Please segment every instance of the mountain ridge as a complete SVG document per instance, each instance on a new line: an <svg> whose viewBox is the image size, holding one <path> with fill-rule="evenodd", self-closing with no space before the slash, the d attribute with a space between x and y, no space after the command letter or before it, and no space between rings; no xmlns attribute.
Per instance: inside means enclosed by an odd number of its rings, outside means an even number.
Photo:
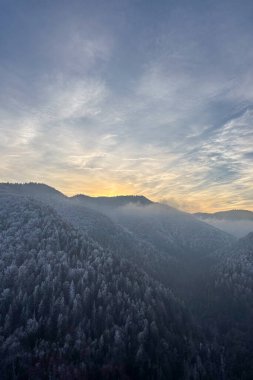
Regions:
<svg viewBox="0 0 253 380"><path fill-rule="evenodd" d="M224 219L231 220L253 220L253 212L249 210L240 209L236 210L219 211L214 213L200 213L202 212L197 213L193 213L194 216L205 219L209 219L209 218L213 219L217 219L224 220Z"/></svg>
<svg viewBox="0 0 253 380"><path fill-rule="evenodd" d="M85 194L78 193L74 195L68 196L54 187L44 183L36 182L13 183L7 182L0 182L0 193L7 192L24 193L28 190L32 192L36 190L40 192L49 193L62 196L73 200L78 199L83 199L88 200L92 202L97 202L99 203L108 200L121 204L132 203L136 203L144 205L155 203L143 195L137 195L131 194L127 195L107 196L92 196Z"/></svg>

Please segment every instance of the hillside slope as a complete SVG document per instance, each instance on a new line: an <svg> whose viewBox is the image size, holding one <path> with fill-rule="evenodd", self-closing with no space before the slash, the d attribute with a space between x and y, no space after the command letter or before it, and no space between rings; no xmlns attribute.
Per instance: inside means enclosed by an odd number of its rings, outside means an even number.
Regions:
<svg viewBox="0 0 253 380"><path fill-rule="evenodd" d="M209 356L213 346L205 344L187 311L171 292L128 261L103 250L87 237L82 236L70 225L65 222L50 208L39 202L18 196L10 196L0 195L0 269L1 273L0 292L0 344L1 378L36 379L66 379L75 377L77 379L151 379L155 378L166 379L210 378L210 374L219 371L210 361Z"/></svg>
<svg viewBox="0 0 253 380"><path fill-rule="evenodd" d="M195 297L198 306L196 311L201 317L202 322L206 329L213 332L216 331L218 341L220 345L224 347L224 362L227 378L233 380L237 379L244 380L249 380L253 378L253 363L252 358L253 336L252 317L253 319L253 232L237 242L229 248L224 249L217 252L217 258L205 273L196 290Z"/></svg>
<svg viewBox="0 0 253 380"><path fill-rule="evenodd" d="M40 200L54 208L63 219L72 224L82 233L87 234L105 250L109 250L120 257L129 260L147 272L150 276L175 290L180 296L188 300L193 282L202 270L203 260L212 252L233 242L233 237L197 220L189 214L183 213L165 205L156 204L143 197L114 197L110 198L104 197L94 198L85 196L67 197L53 189L49 190L47 186L38 184L29 184L25 185L9 185L8 190L13 193L32 197Z"/></svg>

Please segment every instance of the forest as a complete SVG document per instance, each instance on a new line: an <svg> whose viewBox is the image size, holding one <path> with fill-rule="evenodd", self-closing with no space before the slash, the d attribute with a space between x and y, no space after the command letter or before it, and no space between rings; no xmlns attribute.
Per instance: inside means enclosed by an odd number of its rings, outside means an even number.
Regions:
<svg viewBox="0 0 253 380"><path fill-rule="evenodd" d="M1 379L30 379L139 380L251 380L253 376L252 350L253 346L253 233L239 239L204 222L189 214L163 204L153 202L144 197L107 197L94 198L80 195L69 197L46 185L31 183L27 184L0 184L0 357Z"/></svg>

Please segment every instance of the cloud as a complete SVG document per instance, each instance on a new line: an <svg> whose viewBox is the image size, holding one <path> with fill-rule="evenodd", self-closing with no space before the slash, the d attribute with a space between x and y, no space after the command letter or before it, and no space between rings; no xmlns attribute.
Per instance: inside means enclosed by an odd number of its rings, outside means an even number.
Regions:
<svg viewBox="0 0 253 380"><path fill-rule="evenodd" d="M232 3L231 17L226 16L226 9L218 3L214 8L205 10L205 15L193 7L178 8L167 4L158 21L138 4L130 6L127 2L123 8L108 6L96 12L90 3L85 9L64 6L58 15L53 6L43 12L28 10L29 16L35 12L38 24L45 22L44 33L39 32L32 20L36 18L29 18L21 31L21 41L26 40L32 49L26 51L27 57L8 35L7 43L12 49L0 63L0 77L2 85L0 115L0 168L2 180L28 181L33 180L47 182L70 194L83 192L97 195L122 193L143 194L155 200L166 200L185 210L214 210L238 207L252 208L252 135L253 73L252 64L253 50L251 46L252 28L246 19L242 25L245 14ZM20 25L19 7L15 21ZM32 25L34 36L28 34Z"/></svg>

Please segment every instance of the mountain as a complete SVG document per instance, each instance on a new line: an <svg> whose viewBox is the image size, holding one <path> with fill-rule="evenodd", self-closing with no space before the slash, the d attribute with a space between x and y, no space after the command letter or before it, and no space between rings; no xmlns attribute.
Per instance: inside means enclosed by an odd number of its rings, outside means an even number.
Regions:
<svg viewBox="0 0 253 380"><path fill-rule="evenodd" d="M30 182L31 183L22 183L24 184L16 183L0 183L0 194L14 194L26 196L30 196L43 199L48 200L51 198L56 197L65 198L65 195L64 195L59 191L54 188L47 185L46 184Z"/></svg>
<svg viewBox="0 0 253 380"><path fill-rule="evenodd" d="M253 231L253 212L246 210L231 210L229 211L223 211L209 214L207 213L198 213L194 214L199 220L204 221L209 224L224 231L233 235L239 238L246 236L249 233Z"/></svg>
<svg viewBox="0 0 253 380"><path fill-rule="evenodd" d="M30 183L28 184L0 184L0 193L17 194L24 196L28 196L42 201L53 207L64 216L71 218L71 221L89 231L92 224L101 223L95 228L103 230L102 223L106 229L109 225L117 229L120 225L122 230L130 232L131 235L143 240L159 249L159 251L172 256L189 253L205 255L231 242L233 238L219 230L212 227L205 223L199 221L191 215L166 205L153 202L143 196L92 197L84 195L77 195L73 197L67 197L55 189L43 184ZM78 221L74 222L75 216Z"/></svg>
<svg viewBox="0 0 253 380"><path fill-rule="evenodd" d="M85 196L68 197L45 184L0 184L0 355L1 379L68 379L72 378L94 380L130 379L235 380L249 380L253 378L251 354L253 333L251 323L253 313L252 300L253 283L252 279L253 233L240 240L198 219L194 216L138 196L92 198Z"/></svg>
<svg viewBox="0 0 253 380"><path fill-rule="evenodd" d="M131 231L141 237L144 237L150 242L156 245L161 252L177 255L205 255L223 246L230 243L233 238L219 230L211 227L207 224L197 220L189 214L175 209L163 204L155 203L145 207L132 205L118 209L109 214L114 220L123 225Z"/></svg>
<svg viewBox="0 0 253 380"><path fill-rule="evenodd" d="M204 219L210 219L229 220L253 220L253 213L252 211L244 210L230 210L228 211L223 211L212 213L195 213L194 215L199 218Z"/></svg>
<svg viewBox="0 0 253 380"><path fill-rule="evenodd" d="M73 200L77 200L84 201L86 205L90 205L92 207L98 207L96 208L107 207L121 207L130 204L135 204L144 206L145 205L149 205L153 203L153 202L143 196L132 195L124 196L119 196L107 197L103 196L99 197L92 197L85 195L80 194L72 197Z"/></svg>
<svg viewBox="0 0 253 380"><path fill-rule="evenodd" d="M0 198L0 268L1 272L0 291L0 355L1 379L114 379L206 379L219 378L221 374L220 357L221 353L205 340L187 310L171 291L160 284L131 262L114 254L108 250L104 250L91 239L80 234L71 224L67 223L50 207L41 202L15 194L8 195L1 193Z"/></svg>
<svg viewBox="0 0 253 380"><path fill-rule="evenodd" d="M33 187L13 184L8 187L9 194L13 194L27 197L39 200L51 207L67 222L72 224L80 233L91 238L105 250L109 250L120 257L132 260L137 265L148 272L153 278L161 281L166 285L175 286L175 282L178 282L178 277L175 273L175 269L178 269L178 264L176 260L169 255L162 254L155 246L145 240L140 238L120 224L116 223L108 216L103 211L99 211L98 207L92 203L94 207L90 207L92 198L84 196L72 197L69 198L51 188L49 192L47 187L39 184L33 184ZM101 197L103 204L102 208L106 207L107 211L111 209L108 204L114 202L118 203L118 197L109 198ZM139 199L143 200L143 197L133 197L123 197L125 205L126 200L132 201ZM36 189L37 186L38 191L29 191ZM0 183L0 195L2 186ZM87 198L89 203L84 202Z"/></svg>
<svg viewBox="0 0 253 380"><path fill-rule="evenodd" d="M152 202L143 197L116 197L110 198L104 197L100 197L97 203L97 198L87 197L81 195L71 198L80 205L92 208L106 215L118 225L122 226L139 238L144 239L158 248L160 252L174 256L189 253L205 255L216 249L220 248L225 244L230 243L233 238L219 230L211 227L207 224L199 221L191 215L166 205ZM117 198L121 199L118 202Z"/></svg>
<svg viewBox="0 0 253 380"><path fill-rule="evenodd" d="M221 247L231 244L233 237L197 220L189 214L181 212L171 207L152 202L144 197L137 196L107 197L99 197L77 196L68 198L54 189L49 190L47 186L38 184L18 185L9 185L9 192L18 193L23 196L25 195L42 201L54 209L65 221L70 223L82 233L89 236L104 249L109 250L122 257L130 260L143 269L155 279L170 287L180 295L188 299L191 285L195 278L202 269L200 263L202 259ZM184 288L186 279L188 279L188 287Z"/></svg>
<svg viewBox="0 0 253 380"><path fill-rule="evenodd" d="M132 259L136 264L140 265L157 279L169 286L188 302L195 278L202 272L203 261L211 255L215 251L231 244L236 240L233 236L229 235L198 220L191 215L177 210L169 206L153 202L145 205L132 203L120 207L112 208L103 203L99 209L96 205L93 209L107 216L128 238L129 244L123 245L123 255L134 252ZM86 203L86 197L80 197L74 199L76 205L86 207L93 207ZM111 230L110 239L114 239L118 236L116 231ZM184 287L186 282L188 282L188 286ZM122 234L118 241L122 240ZM141 249L136 250L136 246ZM124 248L127 248L125 253Z"/></svg>

